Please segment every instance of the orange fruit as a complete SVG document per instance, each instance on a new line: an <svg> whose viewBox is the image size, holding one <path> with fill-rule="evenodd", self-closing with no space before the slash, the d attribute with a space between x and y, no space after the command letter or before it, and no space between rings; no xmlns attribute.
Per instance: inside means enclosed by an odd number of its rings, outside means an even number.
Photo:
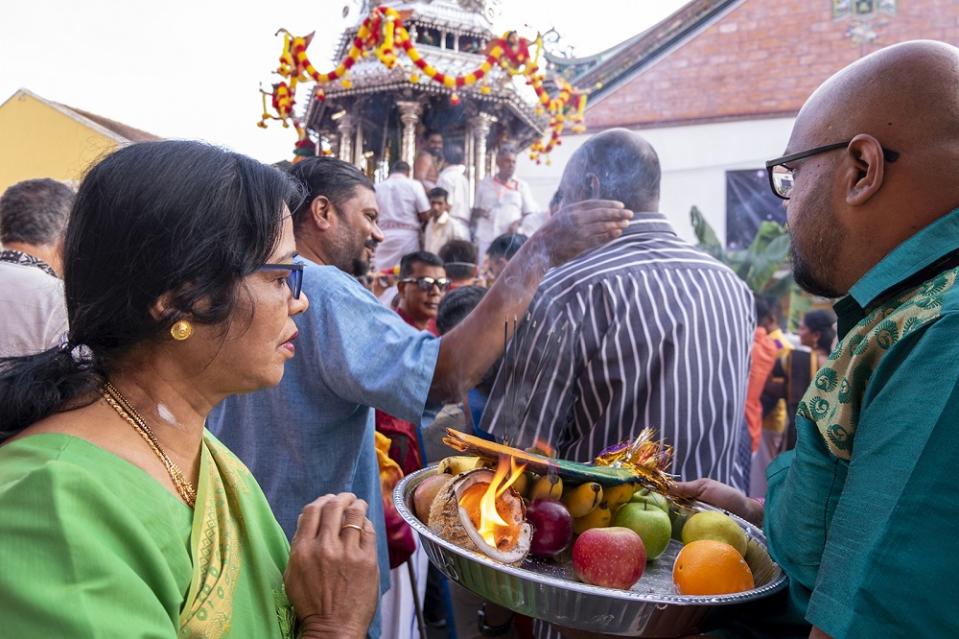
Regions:
<svg viewBox="0 0 959 639"><path fill-rule="evenodd" d="M697 540L685 545L676 557L673 568L673 581L679 593L683 595L714 595L735 593L749 590L755 587L751 570L739 552L732 546L723 542L711 540Z"/></svg>

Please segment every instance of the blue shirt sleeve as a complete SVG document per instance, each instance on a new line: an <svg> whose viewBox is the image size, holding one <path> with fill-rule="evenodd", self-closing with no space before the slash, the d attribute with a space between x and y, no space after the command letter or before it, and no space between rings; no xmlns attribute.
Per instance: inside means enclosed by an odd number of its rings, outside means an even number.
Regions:
<svg viewBox="0 0 959 639"><path fill-rule="evenodd" d="M382 410L402 420L419 424L427 408L427 400L439 353L440 340L426 332L419 331L405 323L399 315L381 304L353 278L334 267L324 266L310 269L303 283L311 302L309 328L315 333L310 336L318 345L318 372L325 384L340 398Z"/></svg>
<svg viewBox="0 0 959 639"><path fill-rule="evenodd" d="M858 422L846 482L828 530L817 579L806 616L810 622L832 636L853 638L887 636L959 636L959 621L954 613L957 590L954 577L959 571L959 554L955 553L954 542L959 509L953 470L959 454L959 335L959 314L951 313L899 342L884 358L872 375Z"/></svg>

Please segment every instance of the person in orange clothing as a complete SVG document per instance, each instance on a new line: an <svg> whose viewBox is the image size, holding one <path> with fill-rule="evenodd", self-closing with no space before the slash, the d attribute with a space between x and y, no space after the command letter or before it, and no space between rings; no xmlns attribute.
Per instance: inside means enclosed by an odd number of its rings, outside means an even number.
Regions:
<svg viewBox="0 0 959 639"><path fill-rule="evenodd" d="M785 337L779 325L779 300L758 294L755 299L757 325L751 357L752 361L747 392L746 417L752 443L752 461L750 475L750 496L760 498L764 496L766 488L765 469L771 459L767 446L763 445L764 440L775 434L780 434L784 430L786 419L785 401L775 401L771 409L764 410L763 399L770 399L764 392L768 383L774 375L777 359L792 350L792 346Z"/></svg>
<svg viewBox="0 0 959 639"><path fill-rule="evenodd" d="M772 303L769 298L758 295L754 298L757 321L751 355L751 364L748 383L745 414L751 441L751 450L754 455L758 451L762 436L763 412L761 396L768 378L773 368L780 349L775 340L770 337L767 328L771 322L774 326L776 321Z"/></svg>

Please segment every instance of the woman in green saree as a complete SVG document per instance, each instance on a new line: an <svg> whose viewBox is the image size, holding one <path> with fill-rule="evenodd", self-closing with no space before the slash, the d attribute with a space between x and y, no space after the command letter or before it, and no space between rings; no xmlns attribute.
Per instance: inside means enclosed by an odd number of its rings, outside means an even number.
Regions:
<svg viewBox="0 0 959 639"><path fill-rule="evenodd" d="M65 241L65 291L71 330L62 348L0 363L0 635L15 637L105 637L195 638L363 637L375 610L378 581L374 534L363 502L351 495L325 496L306 506L292 544L288 544L252 474L204 428L206 415L225 396L278 384L286 361L294 355L295 315L305 310L289 209L295 206L300 191L286 175L246 157L200 143L171 141L139 144L117 151L92 169L80 185Z"/></svg>

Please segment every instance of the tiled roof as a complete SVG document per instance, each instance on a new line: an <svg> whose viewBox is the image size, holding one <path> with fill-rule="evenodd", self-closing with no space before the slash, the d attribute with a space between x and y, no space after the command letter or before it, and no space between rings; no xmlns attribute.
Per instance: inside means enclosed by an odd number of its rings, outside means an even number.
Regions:
<svg viewBox="0 0 959 639"><path fill-rule="evenodd" d="M44 104L58 111L84 125L122 144L137 142L161 140L163 138L136 128L96 114L49 100L38 95L25 88L21 88L8 99L12 100L20 96L27 96Z"/></svg>
<svg viewBox="0 0 959 639"><path fill-rule="evenodd" d="M635 71L669 51L673 45L714 18L739 0L693 0L654 26L596 55L582 58L565 59L557 56L548 56L551 66L566 77L575 86L588 91L593 89L591 95L597 96L608 91L621 80L631 76Z"/></svg>
<svg viewBox="0 0 959 639"><path fill-rule="evenodd" d="M137 142L162 140L162 138L153 134L99 115L90 112L65 105L60 105L65 108L78 114L83 117L88 119L113 132L125 139L131 142Z"/></svg>

